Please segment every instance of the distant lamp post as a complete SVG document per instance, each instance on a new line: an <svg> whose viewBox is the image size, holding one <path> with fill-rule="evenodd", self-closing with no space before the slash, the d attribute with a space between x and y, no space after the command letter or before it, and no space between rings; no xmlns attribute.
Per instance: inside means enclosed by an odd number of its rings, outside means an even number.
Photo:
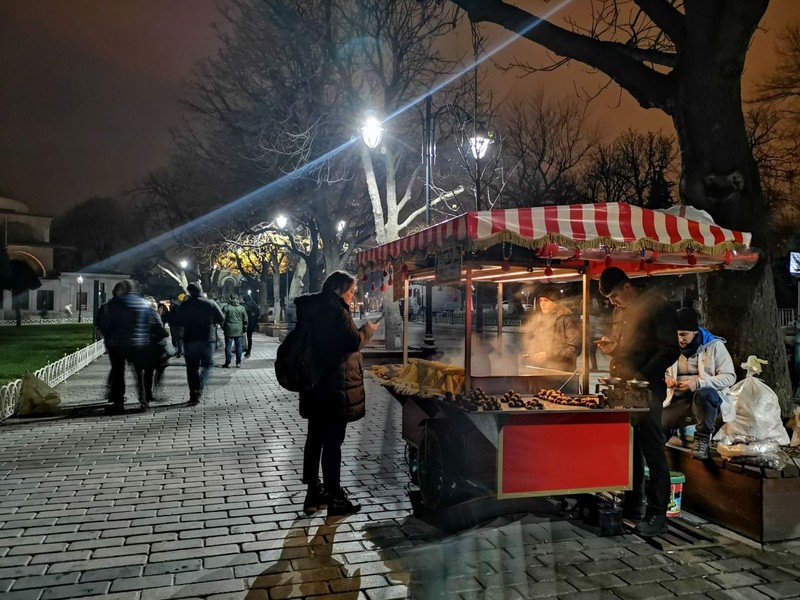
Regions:
<svg viewBox="0 0 800 600"><path fill-rule="evenodd" d="M82 289L83 277L79 275L77 279L79 285L78 298L77 305L78 303L78 323L82 323Z"/></svg>
<svg viewBox="0 0 800 600"><path fill-rule="evenodd" d="M182 270L181 272L180 279L181 287L185 290L188 286L188 279L185 272L189 264L187 260L184 259L179 262L179 264Z"/></svg>
<svg viewBox="0 0 800 600"><path fill-rule="evenodd" d="M368 148L373 149L377 148L381 142L383 136L384 130L378 118L373 115L367 117L364 125L360 129L361 136Z"/></svg>
<svg viewBox="0 0 800 600"><path fill-rule="evenodd" d="M180 261L180 266L182 270L185 270L188 266L188 261L184 259Z"/></svg>
<svg viewBox="0 0 800 600"><path fill-rule="evenodd" d="M275 222L280 229L285 229L288 223L288 219L287 217L283 215L278 215L280 216L276 217Z"/></svg>
<svg viewBox="0 0 800 600"><path fill-rule="evenodd" d="M490 144L494 143L494 141L489 133L482 129L478 129L474 133L468 140L473 157L477 160L482 159L485 155Z"/></svg>

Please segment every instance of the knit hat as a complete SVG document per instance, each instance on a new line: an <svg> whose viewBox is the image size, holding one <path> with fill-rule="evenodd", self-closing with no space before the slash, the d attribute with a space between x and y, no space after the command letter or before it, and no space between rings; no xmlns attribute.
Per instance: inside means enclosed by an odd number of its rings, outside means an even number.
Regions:
<svg viewBox="0 0 800 600"><path fill-rule="evenodd" d="M691 308L685 307L677 310L677 331L697 331L699 326L697 315Z"/></svg>
<svg viewBox="0 0 800 600"><path fill-rule="evenodd" d="M537 298L545 298L553 302L557 303L561 301L561 296L560 292L558 288L554 286L542 286L537 293Z"/></svg>
<svg viewBox="0 0 800 600"><path fill-rule="evenodd" d="M607 267L601 274L599 281L599 288L602 295L608 296L614 289L623 284L630 281L626 273L621 269L617 267Z"/></svg>

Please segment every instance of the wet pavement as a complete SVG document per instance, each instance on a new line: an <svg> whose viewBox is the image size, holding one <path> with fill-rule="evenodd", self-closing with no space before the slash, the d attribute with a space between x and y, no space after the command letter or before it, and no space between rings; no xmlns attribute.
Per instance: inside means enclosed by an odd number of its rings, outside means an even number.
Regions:
<svg viewBox="0 0 800 600"><path fill-rule="evenodd" d="M64 409L58 418L7 421L0 426L0 596L5 600L75 598L134 600L201 598L224 600L298 598L362 599L419 598L541 598L628 600L671 597L755 600L800 597L800 544L775 545L765 550L699 525L709 536L657 549L632 533L606 538L570 514L557 512L504 515L457 532L448 532L414 515L407 490L408 478L400 429L400 407L381 386L368 382L368 417L349 426L344 448L343 484L363 507L359 514L341 518L305 517L301 511L305 487L300 483L305 422L297 414L297 396L278 387L272 367L278 340L258 335L252 357L239 369L215 369L203 403L190 407L181 360L175 358L167 371L163 400L145 412L129 401L127 415L103 415L103 384L109 368L104 356L59 387Z"/></svg>

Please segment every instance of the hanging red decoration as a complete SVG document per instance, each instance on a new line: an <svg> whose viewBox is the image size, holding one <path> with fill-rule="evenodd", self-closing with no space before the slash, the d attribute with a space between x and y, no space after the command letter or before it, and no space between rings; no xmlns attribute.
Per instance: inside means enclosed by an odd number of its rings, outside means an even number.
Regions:
<svg viewBox="0 0 800 600"><path fill-rule="evenodd" d="M366 283L367 282L369 281L369 278L367 274L365 272L362 278L362 282Z"/></svg>
<svg viewBox="0 0 800 600"><path fill-rule="evenodd" d="M730 250L726 250L724 254L724 262L726 265L730 265L732 261L732 253Z"/></svg>
<svg viewBox="0 0 800 600"><path fill-rule="evenodd" d="M652 254L652 261L656 261L658 259L659 255L658 251L654 250Z"/></svg>
<svg viewBox="0 0 800 600"><path fill-rule="evenodd" d="M389 286L392 286L393 284L393 278L390 274L387 284L388 283Z"/></svg>
<svg viewBox="0 0 800 600"><path fill-rule="evenodd" d="M580 249L575 249L575 259L579 260L581 258L581 254Z"/></svg>
<svg viewBox="0 0 800 600"><path fill-rule="evenodd" d="M692 253L690 253L688 257L687 261L689 265L693 266L697 264L697 260L696 256Z"/></svg>
<svg viewBox="0 0 800 600"><path fill-rule="evenodd" d="M503 260L501 264L501 270L505 272L510 271L510 264L508 260Z"/></svg>
<svg viewBox="0 0 800 600"><path fill-rule="evenodd" d="M375 289L375 285L374 282L371 282L371 284L370 291L374 292L376 288Z"/></svg>
<svg viewBox="0 0 800 600"><path fill-rule="evenodd" d="M645 254L645 250L641 248L640 253L640 257L639 270L645 270L646 272Z"/></svg>
<svg viewBox="0 0 800 600"><path fill-rule="evenodd" d="M611 267L613 262L611 256L608 254L607 253L604 262L605 267Z"/></svg>
<svg viewBox="0 0 800 600"><path fill-rule="evenodd" d="M545 276L549 277L553 275L553 270L551 266L552 258L553 257L548 257L547 260L547 264L544 270L544 272Z"/></svg>
<svg viewBox="0 0 800 600"><path fill-rule="evenodd" d="M380 291L383 292L384 292L388 289L387 288L386 284L382 283L380 287Z"/></svg>
<svg viewBox="0 0 800 600"><path fill-rule="evenodd" d="M403 264L401 269L401 273L403 280L407 279L408 275L408 266L405 264Z"/></svg>

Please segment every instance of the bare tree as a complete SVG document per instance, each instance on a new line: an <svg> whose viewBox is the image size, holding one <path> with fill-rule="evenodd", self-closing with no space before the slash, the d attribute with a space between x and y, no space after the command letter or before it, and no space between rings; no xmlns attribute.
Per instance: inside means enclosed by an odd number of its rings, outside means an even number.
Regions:
<svg viewBox="0 0 800 600"><path fill-rule="evenodd" d="M560 26L552 20L501 0L450 0L466 11L472 21L495 23L546 48L565 60L576 60L601 73L637 100L642 107L659 109L672 117L681 153L680 196L684 202L709 211L719 225L752 231L754 243L771 254L771 238L766 218L768 206L761 187L758 169L747 135L742 107L741 78L748 46L767 7L769 0L594 0L588 24L573 19ZM765 376L783 401L783 410L788 410L791 392L785 348L776 331L777 318L774 284L768 258L746 273L722 273L700 277L700 305L711 328L728 339L737 364L749 354L756 354L770 362Z"/></svg>
<svg viewBox="0 0 800 600"><path fill-rule="evenodd" d="M499 119L504 133L504 149L509 167L507 194L509 204L515 206L536 206L574 202L578 196L576 187L581 168L591 153L595 151L599 143L599 135L595 127L589 123L587 105L575 99L546 97L544 90L540 89L529 95L519 96L502 108Z"/></svg>
<svg viewBox="0 0 800 600"><path fill-rule="evenodd" d="M592 202L616 202L621 201L652 209L667 208L673 204L673 190L675 186L677 155L674 139L657 132L638 132L629 129L608 144L601 144L591 154L581 180L582 191L585 198Z"/></svg>

